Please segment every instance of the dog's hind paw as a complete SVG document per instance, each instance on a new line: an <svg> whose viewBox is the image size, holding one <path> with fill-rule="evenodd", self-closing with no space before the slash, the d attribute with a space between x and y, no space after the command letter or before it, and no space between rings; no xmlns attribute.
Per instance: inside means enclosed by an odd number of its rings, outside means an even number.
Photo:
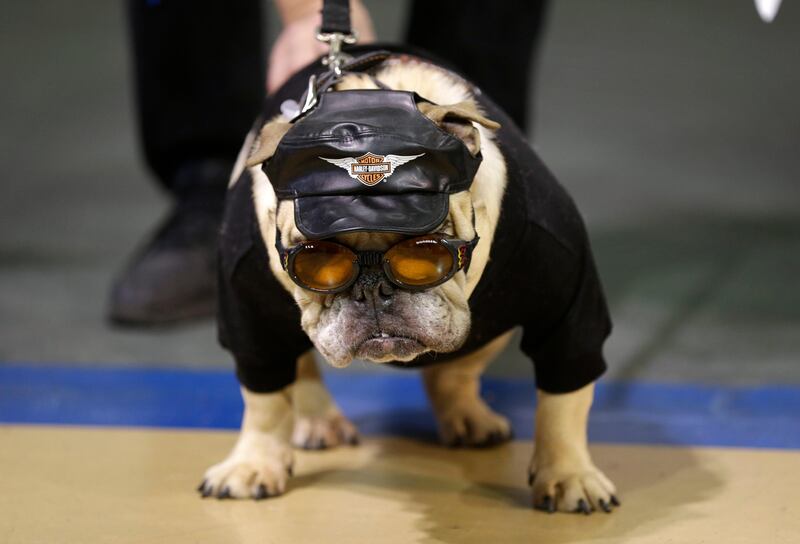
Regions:
<svg viewBox="0 0 800 544"><path fill-rule="evenodd" d="M295 447L312 450L325 449L344 444L357 445L359 441L358 431L353 423L340 413L334 414L322 417L296 415L292 439L292 443Z"/></svg>
<svg viewBox="0 0 800 544"><path fill-rule="evenodd" d="M450 407L442 414L437 414L440 440L444 445L452 447L488 447L504 443L512 438L512 431L508 419L490 409L480 397L466 401L461 401Z"/></svg>
<svg viewBox="0 0 800 544"><path fill-rule="evenodd" d="M294 414L294 426L290 442L296 447L309 450L317 450L330 448L345 444L352 445L358 444L359 439L357 429L353 423L344 416L322 381L317 377L298 379L293 388Z"/></svg>
<svg viewBox="0 0 800 544"><path fill-rule="evenodd" d="M234 498L252 498L258 500L280 495L285 492L288 479L292 475L293 455L289 446L277 447L273 444L258 444L256 439L252 444L243 444L241 439L227 459L209 468L206 472L203 480L197 490L203 498L214 497L219 499Z"/></svg>

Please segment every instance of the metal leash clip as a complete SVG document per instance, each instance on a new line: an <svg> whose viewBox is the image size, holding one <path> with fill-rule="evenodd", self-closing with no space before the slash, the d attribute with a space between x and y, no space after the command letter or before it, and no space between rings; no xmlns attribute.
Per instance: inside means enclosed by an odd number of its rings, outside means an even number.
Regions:
<svg viewBox="0 0 800 544"><path fill-rule="evenodd" d="M323 76L322 80L330 83L339 79L342 74L342 66L347 62L352 59L352 56L347 54L342 51L342 44L355 44L358 38L357 33L353 31L347 34L338 32L323 32L319 29L316 34L316 39L324 43L329 44L329 52L321 61L323 65L329 67L333 75L333 78ZM317 87L319 80L314 74L309 79L306 92L304 94L303 106L300 110L300 114L307 112L317 104L317 96L318 92Z"/></svg>
<svg viewBox="0 0 800 544"><path fill-rule="evenodd" d="M352 57L342 51L342 44L356 44L358 37L355 31L347 34L336 32L326 32L318 31L315 39L328 44L330 48L327 56L322 59L322 64L329 67L338 78L342 73L341 66Z"/></svg>

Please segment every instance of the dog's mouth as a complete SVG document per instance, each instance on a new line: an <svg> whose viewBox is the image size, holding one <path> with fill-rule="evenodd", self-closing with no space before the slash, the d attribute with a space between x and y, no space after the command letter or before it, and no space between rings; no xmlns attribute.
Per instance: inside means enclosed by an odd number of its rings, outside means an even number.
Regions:
<svg viewBox="0 0 800 544"><path fill-rule="evenodd" d="M355 357L363 359L367 359L375 362L402 361L409 361L429 349L417 339L410 337L382 331L374 333L360 344L356 350Z"/></svg>

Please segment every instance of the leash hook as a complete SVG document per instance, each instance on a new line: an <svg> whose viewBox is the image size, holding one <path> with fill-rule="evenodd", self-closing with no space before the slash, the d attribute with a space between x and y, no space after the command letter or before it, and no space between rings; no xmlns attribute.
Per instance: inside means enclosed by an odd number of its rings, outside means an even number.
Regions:
<svg viewBox="0 0 800 544"><path fill-rule="evenodd" d="M322 60L322 64L329 67L332 70L336 77L340 77L342 73L341 66L352 57L342 51L342 44L355 44L358 38L357 34L354 30L347 34L339 32L323 32L319 29L315 37L318 41L329 44L329 52Z"/></svg>

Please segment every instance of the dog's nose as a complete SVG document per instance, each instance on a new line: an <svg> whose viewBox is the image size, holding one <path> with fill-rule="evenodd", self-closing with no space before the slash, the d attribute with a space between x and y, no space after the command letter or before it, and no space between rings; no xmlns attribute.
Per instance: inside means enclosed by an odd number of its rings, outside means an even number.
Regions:
<svg viewBox="0 0 800 544"><path fill-rule="evenodd" d="M374 304L390 302L394 294L394 288L381 269L377 268L363 269L352 290L352 296L353 300L361 302L369 302Z"/></svg>

